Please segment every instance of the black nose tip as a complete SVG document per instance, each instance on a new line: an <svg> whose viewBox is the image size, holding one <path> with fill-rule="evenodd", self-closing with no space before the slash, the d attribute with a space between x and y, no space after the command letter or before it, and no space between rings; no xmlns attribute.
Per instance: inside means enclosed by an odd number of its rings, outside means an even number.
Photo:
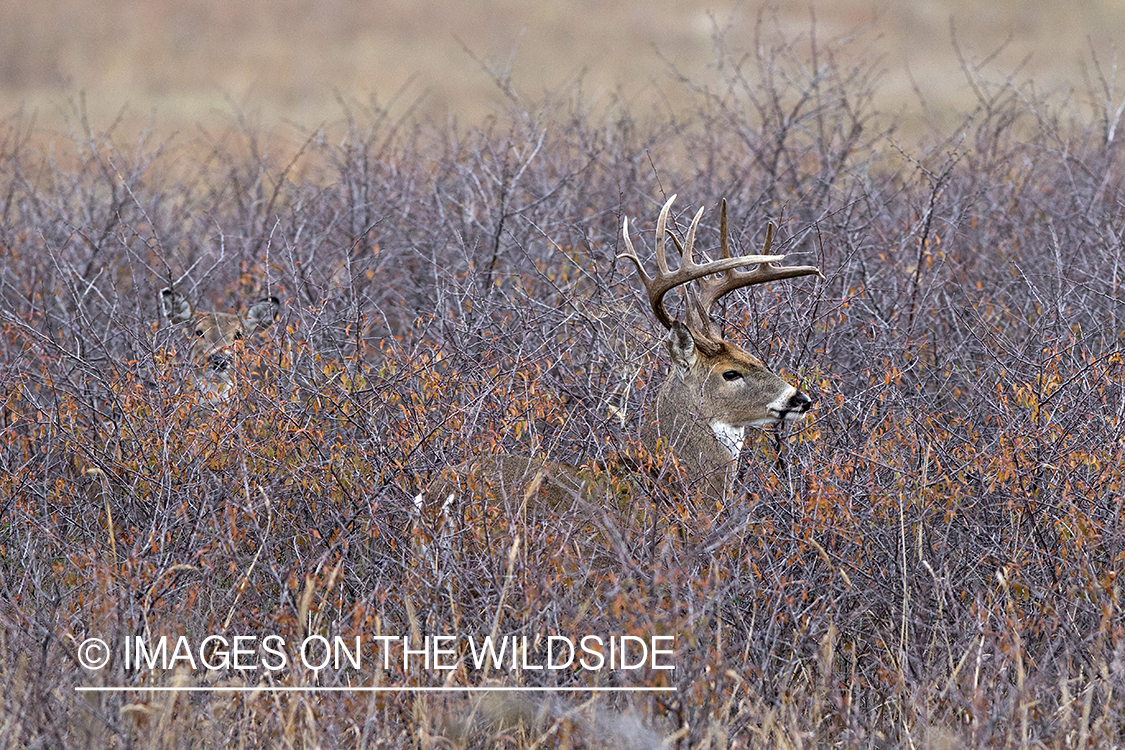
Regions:
<svg viewBox="0 0 1125 750"><path fill-rule="evenodd" d="M789 407L794 411L803 413L809 409L813 404L816 401L803 393L798 391L789 399Z"/></svg>
<svg viewBox="0 0 1125 750"><path fill-rule="evenodd" d="M222 352L216 352L209 357L209 369L220 374L225 372L231 367L232 363L229 354Z"/></svg>

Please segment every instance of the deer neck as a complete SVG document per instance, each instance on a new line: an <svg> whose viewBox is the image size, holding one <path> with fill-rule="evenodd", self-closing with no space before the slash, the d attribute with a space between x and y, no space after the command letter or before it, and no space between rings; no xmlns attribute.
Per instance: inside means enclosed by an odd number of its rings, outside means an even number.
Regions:
<svg viewBox="0 0 1125 750"><path fill-rule="evenodd" d="M710 422L711 432L720 445L727 450L731 464L736 464L743 448L745 437L745 427L736 427L720 420L716 419Z"/></svg>
<svg viewBox="0 0 1125 750"><path fill-rule="evenodd" d="M705 495L716 501L725 501L730 489L743 443L745 429L727 424L719 420L699 416L700 408L699 403L692 403L684 383L673 375L665 383L657 399L655 423L642 432L642 441L648 451L671 451L684 471L689 486L696 482L702 483Z"/></svg>

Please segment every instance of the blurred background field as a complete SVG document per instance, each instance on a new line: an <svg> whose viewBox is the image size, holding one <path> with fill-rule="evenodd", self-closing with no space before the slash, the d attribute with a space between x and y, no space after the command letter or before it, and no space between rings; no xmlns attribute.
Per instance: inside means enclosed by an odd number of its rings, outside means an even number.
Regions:
<svg viewBox="0 0 1125 750"><path fill-rule="evenodd" d="M495 111L505 97L481 66L510 71L514 92L532 101L581 79L588 101L606 106L617 100L677 112L694 106L681 87L669 84L679 74L702 81L717 57L712 39L717 29L729 41L748 47L761 14L769 16L768 31L807 32L815 15L817 34L827 39L858 33L864 40L853 48L881 58L885 73L876 92L880 111L906 114L906 123L919 124L922 107L914 85L932 111L966 110L976 103L962 73L957 45L972 64L1003 48L990 64L1001 75L1020 69L1017 79L1034 79L1040 89L1080 87L1091 47L1108 63L1125 27L1125 3L1110 0L973 2L969 0L855 1L820 3L786 0L764 9L760 4L724 0L536 2L502 0L447 3L430 0L251 0L235 3L212 0L107 0L88 2L3 0L0 7L0 113L33 112L40 126L56 127L81 92L94 124L104 126L124 112L124 124L167 132L211 123L236 108L260 115L264 124L285 120L309 128L341 117L337 99L394 101L393 113L412 109L428 116L477 122Z"/></svg>

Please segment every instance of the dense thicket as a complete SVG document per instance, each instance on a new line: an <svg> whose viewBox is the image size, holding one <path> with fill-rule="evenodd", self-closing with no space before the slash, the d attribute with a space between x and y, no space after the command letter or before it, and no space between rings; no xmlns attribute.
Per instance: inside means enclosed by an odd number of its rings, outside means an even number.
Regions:
<svg viewBox="0 0 1125 750"><path fill-rule="evenodd" d="M1042 100L1013 85L990 86L970 70L980 103L951 134L901 135L870 104L871 70L835 49L806 50L800 41L722 60L712 85L692 85L699 107L690 119L667 119L564 96L510 112L479 128L399 121L363 108L297 140L239 123L220 135L125 143L82 122L52 147L22 120L6 122L0 144L0 401L0 740L6 746L218 746L234 735L246 746L424 746L442 734L455 744L655 746L673 734L681 747L1113 746L1125 735L1125 646L1118 574L1125 562L1121 286L1125 209L1113 87L1082 96ZM632 497L632 511L575 518L526 519L516 498L490 498L450 580L412 559L412 498L443 465L494 451L536 453L572 463L611 462L628 450L667 362L628 264L615 263L624 215L651 248L655 212L675 192L680 228L704 204L702 246L717 244L717 201L727 198L737 247L760 247L769 220L791 262L819 264L826 277L778 284L725 304L727 332L820 400L813 419L781 442L755 437L732 503L714 513L680 497ZM464 696L75 694L75 685L256 684L261 674L153 675L80 669L74 647L94 634L118 646L126 635L286 634L676 634L675 672L631 675L636 684L672 684L677 693L620 695L588 706L561 698L504 704L539 716L516 730L478 721ZM233 310L269 293L284 300L280 325L244 347L234 400L208 407L186 385L186 342L159 325L157 290L171 285L206 309ZM372 684L374 675L291 672L284 684ZM589 675L523 673L505 684L589 684ZM391 672L386 684L439 684L446 674ZM458 670L453 684L473 684L481 675Z"/></svg>

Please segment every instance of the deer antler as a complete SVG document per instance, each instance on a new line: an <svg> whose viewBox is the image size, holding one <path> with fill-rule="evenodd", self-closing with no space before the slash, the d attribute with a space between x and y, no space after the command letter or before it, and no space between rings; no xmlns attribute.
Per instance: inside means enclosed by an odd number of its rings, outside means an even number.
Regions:
<svg viewBox="0 0 1125 750"><path fill-rule="evenodd" d="M752 285L813 274L823 277L818 268L810 266L779 267L772 264L784 259L785 255L769 255L774 232L773 224L769 224L762 254L732 257L729 245L726 200L721 203L721 259L696 264L694 257L694 244L696 229L704 211L702 206L695 215L683 244L666 225L671 206L677 196L673 194L663 206L657 222L655 252L658 271L653 278L647 274L631 242L627 216L623 222L623 235L627 250L616 257L632 261L648 294L650 305L657 320L668 330L674 325L663 304L663 297L673 289L697 280L699 292L689 286L687 291L690 302L686 324L698 344L717 344L722 337L710 320L711 309L719 299L734 290ZM665 249L665 234L671 238L680 253L680 267L673 272L668 267ZM748 265L757 265L753 271L735 270ZM703 277L719 274L718 278L710 280Z"/></svg>

